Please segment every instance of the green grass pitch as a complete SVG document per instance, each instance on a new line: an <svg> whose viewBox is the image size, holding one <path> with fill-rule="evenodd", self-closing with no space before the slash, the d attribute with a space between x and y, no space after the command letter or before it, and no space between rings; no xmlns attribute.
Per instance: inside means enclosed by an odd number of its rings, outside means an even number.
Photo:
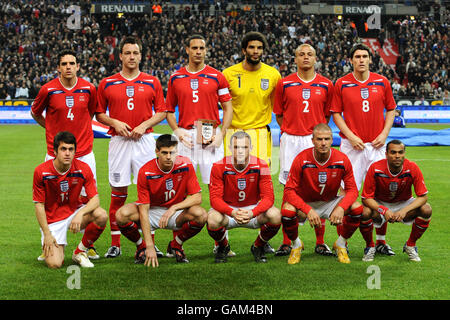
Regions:
<svg viewBox="0 0 450 320"><path fill-rule="evenodd" d="M393 257L376 256L375 261L371 263L362 262L364 243L358 230L349 243L351 265L339 264L335 258L318 256L314 252L315 238L313 230L307 224L298 231L306 246L300 265L288 266L286 257L269 256L267 264L255 264L249 248L257 235L257 230L237 229L230 231L230 244L237 255L225 264L215 264L212 252L213 242L204 228L198 236L185 243L184 247L191 264L177 265L173 259L162 258L158 269L147 268L133 263L135 245L122 236L122 257L106 260L103 255L109 246L109 224L96 244L102 259L94 261L95 269L80 269L79 288L71 289L71 253L82 236L69 234L64 266L58 270L49 270L43 262L38 262L36 258L41 253L39 228L35 217L32 199L32 177L34 168L43 161L45 155L44 130L36 125L2 125L0 129L1 144L0 163L0 215L2 219L0 226L0 299L53 299L78 300L82 299L169 300L255 300L390 299L408 300L415 299L450 299L449 248L450 214L448 197L450 193L450 147L407 147L407 157L417 162L422 169L429 192L429 200L433 208L433 216L429 229L418 242L421 263L411 263L401 249L410 232L410 226L399 224L389 224L387 239L397 255ZM108 139L95 139L94 147L97 164L98 184L102 207L108 209L110 192L107 176L107 159ZM164 252L171 237L171 231L159 229L156 233L156 244ZM336 238L336 228L327 223L325 237L326 242L331 246ZM278 182L277 172L273 172L277 207L281 204L282 189ZM277 249L282 240L281 230L270 243ZM207 187L203 185L203 206L209 210ZM128 202L136 200L135 186L130 186ZM167 131L167 127L159 126L156 131L162 133ZM278 151L276 147L274 153L274 164Z"/></svg>

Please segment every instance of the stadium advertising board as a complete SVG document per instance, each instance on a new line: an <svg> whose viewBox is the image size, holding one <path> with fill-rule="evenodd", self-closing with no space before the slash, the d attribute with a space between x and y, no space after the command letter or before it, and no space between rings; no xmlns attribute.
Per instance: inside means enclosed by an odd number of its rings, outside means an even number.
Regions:
<svg viewBox="0 0 450 320"><path fill-rule="evenodd" d="M399 99L397 102L398 108L401 109L406 122L440 123L450 123L450 106L444 106L442 100L425 100L403 99ZM6 124L35 123L30 114L30 110L33 100L0 100L0 124Z"/></svg>

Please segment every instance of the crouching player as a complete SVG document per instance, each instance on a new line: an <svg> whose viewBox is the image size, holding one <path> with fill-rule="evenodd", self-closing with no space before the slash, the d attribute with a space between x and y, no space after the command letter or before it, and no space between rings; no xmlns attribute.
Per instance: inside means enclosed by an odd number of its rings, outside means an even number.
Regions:
<svg viewBox="0 0 450 320"><path fill-rule="evenodd" d="M313 147L303 151L295 158L289 173L283 196L282 215L282 223L289 238L294 243L288 260L288 264L296 264L300 262L302 251L304 247L303 243L298 236L298 223L303 224L307 218L311 226L316 228L321 227L321 218L328 219L332 225L337 225L339 237L332 248L336 251L339 263L350 263L346 247L346 242L358 227L364 210L363 206L357 202L358 192L354 178L351 164L347 156L338 150L331 148L333 138L331 128L326 124L321 123L314 127L312 139ZM337 196L342 180L345 186L345 196Z"/></svg>
<svg viewBox="0 0 450 320"><path fill-rule="evenodd" d="M89 165L82 161L75 159L76 147L76 138L72 133L64 131L56 134L54 140L54 151L55 157L37 166L34 172L33 185L33 200L35 204L36 216L41 229L41 242L46 263L49 268L60 268L64 261L64 249L67 244L67 229L76 234L84 229L84 234L81 241L73 253L72 260L83 267L95 267L89 259L86 252L100 236L104 229L107 221L107 215L105 210L101 208L95 180ZM83 186L89 200L84 205L80 197Z"/></svg>
<svg viewBox="0 0 450 320"><path fill-rule="evenodd" d="M379 160L370 166L364 184L362 197L364 205L371 209L369 218L373 219L373 225L378 228L387 222L402 222L405 224L412 224L412 229L409 237L402 250L408 255L410 260L418 262L421 261L416 245L416 241L420 238L427 229L431 220L432 210L430 205L427 201L427 195L428 191L425 185L423 175L419 167L413 162L405 158L405 145L399 140L391 140L386 147L386 159ZM366 244L365 254L363 258L364 261L373 261L375 252L373 240ZM417 198L412 197L412 187L413 185Z"/></svg>
<svg viewBox="0 0 450 320"><path fill-rule="evenodd" d="M208 212L200 206L202 202L201 191L193 166L188 158L177 155L177 139L169 134L162 134L156 141L156 158L143 165L139 171L137 187L138 201L124 205L117 211L116 220L122 234L137 245L137 250L135 256L135 263L143 263L147 266L158 267L158 262L151 231L159 228L174 230L174 238L168 245L167 256L171 257L175 256L177 262L184 263L189 263L183 249L183 243L200 232L206 222ZM143 240L139 232L139 224L142 230Z"/></svg>
<svg viewBox="0 0 450 320"><path fill-rule="evenodd" d="M210 190L210 199L211 209L208 215L208 234L219 244L215 256L215 263L226 262L230 247L226 235L227 230L238 227L244 227L254 229L260 228L260 232L250 248L256 262L266 262L264 247L269 240L277 233L281 225L281 218L280 211L274 207L274 192L269 168L266 162L250 154L252 146L250 137L246 132L238 131L230 137L230 148L232 155L225 158L218 162L214 163L211 171Z"/></svg>

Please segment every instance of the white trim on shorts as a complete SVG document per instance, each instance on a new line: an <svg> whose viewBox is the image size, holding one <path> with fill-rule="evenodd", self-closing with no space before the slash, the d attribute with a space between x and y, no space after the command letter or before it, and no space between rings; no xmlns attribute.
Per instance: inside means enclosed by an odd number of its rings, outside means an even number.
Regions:
<svg viewBox="0 0 450 320"><path fill-rule="evenodd" d="M387 207L390 211L395 212L399 211L400 210L414 201L416 199L413 197L405 201L401 201L393 203L383 202L385 201L376 200L380 206L381 205ZM373 221L373 224L375 228L380 228L386 221L385 216L380 214L381 220L380 224ZM414 219L410 221L406 221L406 222L402 220L401 222L406 225L412 225Z"/></svg>
<svg viewBox="0 0 450 320"><path fill-rule="evenodd" d="M66 219L55 222L48 224L49 229L52 235L56 240L57 245L62 245L66 246L67 244L67 232L72 220L78 212L81 209L86 205L83 205L76 210L75 210L73 214L72 214L68 217ZM41 237L41 244L43 247L44 241L44 235L42 230L40 227ZM83 233L85 229L79 231L79 232Z"/></svg>

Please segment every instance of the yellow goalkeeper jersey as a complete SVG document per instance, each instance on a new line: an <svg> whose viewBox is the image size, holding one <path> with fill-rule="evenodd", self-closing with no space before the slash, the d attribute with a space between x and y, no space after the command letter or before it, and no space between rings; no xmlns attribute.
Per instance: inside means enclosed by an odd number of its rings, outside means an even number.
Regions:
<svg viewBox="0 0 450 320"><path fill-rule="evenodd" d="M256 71L248 71L244 69L241 62L230 67L224 70L223 73L230 85L230 92L232 97L233 115L233 119L231 125L232 128L248 129L253 128L259 128L267 125L271 123L275 89L277 82L281 79L281 75L275 68L263 63L260 69Z"/></svg>

